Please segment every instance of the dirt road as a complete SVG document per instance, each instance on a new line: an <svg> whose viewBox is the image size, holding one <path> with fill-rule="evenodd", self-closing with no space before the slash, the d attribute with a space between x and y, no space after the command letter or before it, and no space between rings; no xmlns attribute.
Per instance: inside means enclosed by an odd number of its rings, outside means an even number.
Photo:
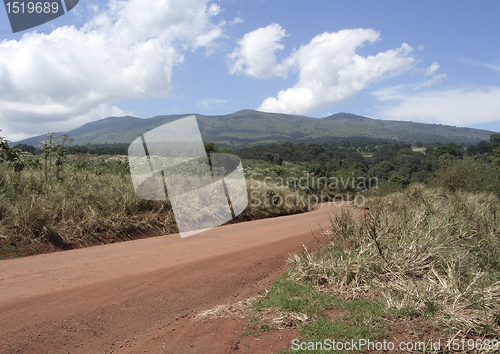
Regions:
<svg viewBox="0 0 500 354"><path fill-rule="evenodd" d="M181 239L178 234L17 259L0 261L0 353L107 353L113 352L134 353L217 353L258 351L268 353L279 349L262 344L253 348L249 345L241 346L239 340L244 323L237 320L221 322L195 322L189 319L196 313L219 304L234 302L255 295L269 286L285 270L287 254L300 250L304 242L311 249L319 243L312 231L318 236L320 228L329 228L331 215L339 210L337 206L325 204L308 213L222 226L191 237ZM272 343L283 345L289 341L281 336Z"/></svg>

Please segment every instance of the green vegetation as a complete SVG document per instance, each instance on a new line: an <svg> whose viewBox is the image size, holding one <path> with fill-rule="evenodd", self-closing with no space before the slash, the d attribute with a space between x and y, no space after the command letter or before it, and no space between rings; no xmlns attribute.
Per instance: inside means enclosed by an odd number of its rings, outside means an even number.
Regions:
<svg viewBox="0 0 500 354"><path fill-rule="evenodd" d="M260 329L271 330L264 325L272 322L265 315L272 309L290 313L299 320L289 326L297 328L301 342L322 342L326 339L348 342L362 339L374 341L410 340L406 334L402 337L396 329L404 323L407 332L412 332L411 340L426 342L441 338L443 350L447 340L457 334L459 339L496 339L500 334L500 221L498 217L500 210L500 198L490 193L471 193L415 184L401 193L395 193L381 197L372 197L367 201L371 211L364 217L353 217L352 212L345 211L332 220L331 232L325 234L329 239L328 245L314 254L305 249L289 258L291 269L272 285L264 298L255 303L252 322L248 325L256 335ZM288 349L287 353L324 352L328 351L305 351Z"/></svg>
<svg viewBox="0 0 500 354"><path fill-rule="evenodd" d="M20 172L24 168L24 164L20 157L20 150L16 148L9 147L8 142L4 137L0 137L0 163L7 163L10 167L14 167L15 172Z"/></svg>
<svg viewBox="0 0 500 354"><path fill-rule="evenodd" d="M66 155L63 143L57 144L55 135L49 134L42 155L20 154L18 150L9 147L7 142L3 140L2 158L4 162L0 164L0 259L64 249L76 248L177 232L174 215L169 201L148 201L136 197L131 179L127 156L99 156L82 154ZM249 206L243 213L238 216L236 221L243 221L307 211L308 205L297 203L294 197L290 199L290 205L274 205L269 202L275 198L283 198L292 192L287 187L279 188L269 191L263 186L254 190L252 200L260 202ZM24 169L16 169L12 161L22 163ZM218 148L212 146L214 152L222 152ZM17 158L11 158L15 151Z"/></svg>
<svg viewBox="0 0 500 354"><path fill-rule="evenodd" d="M447 144L432 143L420 148L413 148L410 144L394 142L367 140L344 141L327 144L305 143L293 144L288 142L281 144L259 145L241 149L233 152L245 159L267 161L271 170L280 171L285 180L293 184L295 182L287 177L303 178L307 176L287 173L292 166L298 166L308 174L309 182L302 180L302 185L306 185L317 195L332 196L358 192L373 187L371 194L381 195L396 191L401 191L412 183L427 183L445 185L451 188L473 191L484 190L500 194L500 175L497 171L500 160L500 152L495 155L494 151L500 149L496 140L498 135L492 135L490 140L466 147L462 147L453 143ZM280 164L274 163L270 156L281 159Z"/></svg>
<svg viewBox="0 0 500 354"><path fill-rule="evenodd" d="M466 147L453 144L429 144L415 148L401 143L359 141L326 145L314 144L276 144L242 149L242 156L249 157L275 153L295 163L284 162L285 168L292 165L307 167L309 173L331 177L341 173L345 163L360 174L376 171L381 183L377 190L357 190L366 196L369 210L363 217L354 217L355 209L343 212L332 219L332 228L323 233L328 239L327 246L314 253L305 250L289 258L291 267L254 306L248 333L258 335L259 331L274 329L268 325L277 322L268 315L274 311L282 317L284 312L297 321L288 323L297 329L300 340L306 342L321 342L327 339L347 341L363 339L381 342L385 340L409 340L427 343L442 338L441 349L445 349L447 339L454 338L460 341L497 339L500 334L500 172L500 135L493 135L490 140ZM305 352L329 352L320 350L294 350L292 341L286 353ZM401 327L412 334L398 332Z"/></svg>
<svg viewBox="0 0 500 354"><path fill-rule="evenodd" d="M11 147L2 139L0 171L0 241L4 256L44 252L60 248L65 249L166 233L177 231L169 202L142 201L136 197L132 186L127 158L121 155L98 155L104 152L115 152L114 146L100 146L94 155L78 151L90 151L77 146L71 146L69 136L48 133L41 150L33 150L26 146ZM315 203L336 198L352 199L354 195L362 194L366 197L405 191L411 183L422 182L447 189L475 192L485 191L500 194L500 180L497 166L500 160L498 135L493 135L489 140L465 147L454 144L423 144L418 148L404 143L370 140L343 141L327 144L310 143L257 145L232 152L242 157L250 205L235 221L242 221L306 211ZM207 152L230 152L213 143L205 145Z"/></svg>
<svg viewBox="0 0 500 354"><path fill-rule="evenodd" d="M279 328L296 327L302 341L318 342L328 338L344 341L363 339L377 341L402 335L394 331L402 324L413 331L409 339L424 341L440 338L483 339L499 338L500 329L500 134L493 134L489 140L466 146L453 143L430 143L422 139L413 145L403 142L379 140L349 140L326 143L291 143L256 145L231 151L242 158L248 189L249 206L235 222L307 211L311 204L332 198L362 195L370 210L361 217L353 217L355 210L343 212L332 219L332 228L323 233L328 245L314 253L305 250L289 258L290 268L253 306L253 312L245 330L247 336ZM4 258L169 233L177 231L169 201L146 201L135 197L126 155L111 155L126 149L126 145L67 146L68 136L50 133L40 151L23 145L11 149L5 139L0 139L0 257ZM204 146L207 152L230 152L226 146L209 143Z"/></svg>
<svg viewBox="0 0 500 354"><path fill-rule="evenodd" d="M421 142L426 143L436 142L443 143L455 143L476 144L480 141L488 139L491 132L477 129L463 128L442 125L372 119L347 113L341 113L322 119L293 115L265 113L252 110L244 110L231 114L220 116L211 116L197 115L198 122L203 140L235 148L258 144L280 143L287 141L296 143L305 142L327 143L342 140L364 138L394 140L411 143ZM89 144L130 144L134 139L152 129L187 115L168 115L143 119L132 117L110 117L94 122L88 123L79 128L65 133L75 139L75 144L82 146ZM35 146L39 146L46 137L40 136L21 141L20 143Z"/></svg>

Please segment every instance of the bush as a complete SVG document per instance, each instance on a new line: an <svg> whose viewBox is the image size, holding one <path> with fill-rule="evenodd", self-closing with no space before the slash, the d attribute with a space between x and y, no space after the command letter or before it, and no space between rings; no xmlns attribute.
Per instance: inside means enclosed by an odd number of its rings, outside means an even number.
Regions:
<svg viewBox="0 0 500 354"><path fill-rule="evenodd" d="M434 185L454 191L461 190L471 192L493 192L500 196L500 173L491 165L481 160L468 157L466 157L462 160L455 160L448 164L444 165L441 169L437 171L435 178L431 181L431 185Z"/></svg>
<svg viewBox="0 0 500 354"><path fill-rule="evenodd" d="M498 215L500 208L500 199L492 194L476 194L432 188L415 185L400 193L369 199L370 213L365 215L364 220L358 222L347 210L332 220L331 245L327 250L314 254L304 252L291 258L291 277L300 282L308 282L349 298L379 294L392 314L429 318L453 330L478 336L500 335L500 222Z"/></svg>

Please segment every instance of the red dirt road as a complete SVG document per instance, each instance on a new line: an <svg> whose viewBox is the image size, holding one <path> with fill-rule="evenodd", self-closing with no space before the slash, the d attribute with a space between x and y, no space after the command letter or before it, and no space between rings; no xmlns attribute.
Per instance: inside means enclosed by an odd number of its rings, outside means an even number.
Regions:
<svg viewBox="0 0 500 354"><path fill-rule="evenodd" d="M308 213L222 226L182 240L178 234L17 259L0 261L0 353L109 353L113 352L134 353L244 353L257 352L268 353L277 351L289 343L289 338L278 333L266 335L274 337L263 343L264 338L254 345L240 343L244 322L240 320L218 320L194 321L190 319L196 313L224 303L230 303L250 297L267 288L285 270L288 253L299 251L303 243L312 248L317 245L319 230L329 228L331 215L338 211L338 207L325 204Z"/></svg>

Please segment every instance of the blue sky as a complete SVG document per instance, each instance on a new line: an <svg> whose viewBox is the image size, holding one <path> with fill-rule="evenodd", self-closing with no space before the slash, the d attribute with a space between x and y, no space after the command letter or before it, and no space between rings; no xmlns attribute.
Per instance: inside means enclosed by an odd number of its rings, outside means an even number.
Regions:
<svg viewBox="0 0 500 354"><path fill-rule="evenodd" d="M197 113L208 115L228 114L243 109L299 114L319 118L342 111L376 118L446 124L500 131L500 1L473 2L461 1L379 1L189 0L80 0L79 4L68 14L44 25L16 34L11 33L5 9L0 9L0 122L1 134L14 141L52 131L66 131L108 116L132 115L144 118L165 114Z"/></svg>

